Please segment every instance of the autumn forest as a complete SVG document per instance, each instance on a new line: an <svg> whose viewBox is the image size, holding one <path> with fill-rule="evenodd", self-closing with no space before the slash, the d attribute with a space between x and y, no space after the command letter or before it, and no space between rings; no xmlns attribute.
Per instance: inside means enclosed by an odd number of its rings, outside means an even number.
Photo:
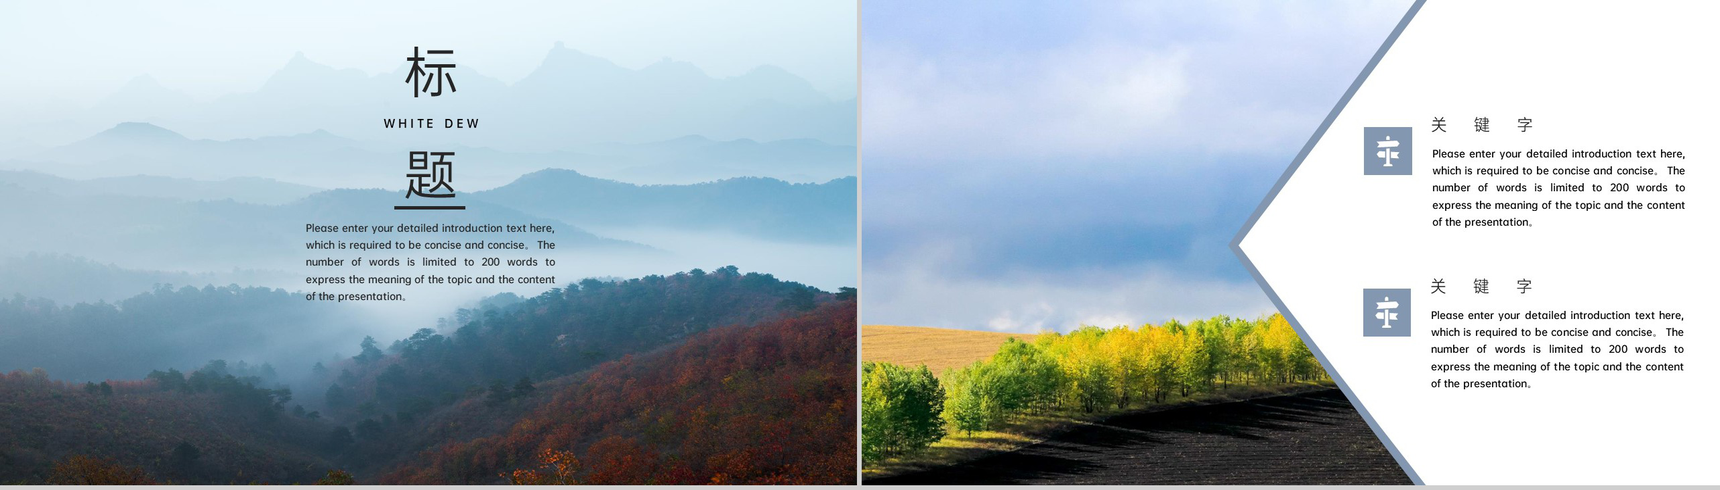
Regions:
<svg viewBox="0 0 1720 490"><path fill-rule="evenodd" d="M88 334L88 345L67 345L48 369L21 369L0 375L0 483L440 484L851 483L855 476L856 292L848 287L833 293L730 267L624 280L587 280L532 297L497 296L400 340L363 339L345 356L293 370L239 359L216 359L195 366L114 364L107 342L142 335L116 326L148 324L171 340L174 311L269 312L284 292L239 287L163 289L119 305L61 305L19 297L0 301L0 320L11 327L0 345L60 331ZM79 356L136 375L99 379L100 370L76 371ZM183 348L157 339L139 346L163 351ZM177 335L199 335L189 327Z"/></svg>

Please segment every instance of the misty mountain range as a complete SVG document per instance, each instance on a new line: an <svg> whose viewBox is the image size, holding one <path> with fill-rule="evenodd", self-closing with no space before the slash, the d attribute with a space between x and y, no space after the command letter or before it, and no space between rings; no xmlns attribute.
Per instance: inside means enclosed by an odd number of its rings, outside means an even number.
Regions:
<svg viewBox="0 0 1720 490"><path fill-rule="evenodd" d="M0 282L0 300L21 296L32 298L45 298L60 304L115 302L155 289L159 285L169 286L247 284L275 284L291 280L284 273L249 270L237 270L193 274L185 272L129 269L68 255L31 253L26 255L0 259L0 276L8 279Z"/></svg>
<svg viewBox="0 0 1720 490"><path fill-rule="evenodd" d="M73 178L102 178L143 174L211 180L258 177L319 187L392 187L403 181L409 151L454 151L456 189L475 190L499 186L520 175L545 168L564 168L610 179L649 184L688 184L737 177L769 177L792 182L823 182L856 174L855 149L851 146L835 146L808 139L761 142L750 140L715 141L699 136L685 136L669 140L636 144L602 143L568 145L572 149L543 152L512 152L460 145L409 145L358 141L320 130L284 136L224 140L190 139L170 129L144 122L124 122L67 145L15 154L9 159L0 152L0 169L33 170Z"/></svg>
<svg viewBox="0 0 1720 490"><path fill-rule="evenodd" d="M550 169L527 174L506 185L490 190L463 194L445 203L467 205L469 212L456 218L481 223L499 213L513 220L545 218L572 226L653 227L705 232L725 232L772 240L826 243L852 242L855 237L854 208L858 186L853 176L820 184L794 184L769 178L739 178L687 185L640 185L591 177L569 170ZM191 219L202 216L252 212L306 216L290 210L308 208L322 210L320 218L342 220L399 220L409 218L391 210L394 204L408 204L397 191L344 189L331 191L255 177L238 177L216 182L142 175L76 180L29 171L0 171L0 190L10 187L23 193L0 198L23 205L62 201L64 206L77 210L90 202L106 202L119 206L114 197L145 198L125 211L184 205L189 212L179 212L173 217ZM10 251L0 244L0 254Z"/></svg>
<svg viewBox="0 0 1720 490"><path fill-rule="evenodd" d="M285 267L306 256L305 242L313 238L304 232L304 224L450 223L532 223L555 226L558 248L577 250L650 251L645 245L599 237L568 224L527 214L506 207L474 205L465 212L409 215L391 208L402 200L397 193L379 190L336 190L320 192L284 205L271 206L230 201L192 201L170 198L129 196L108 194L69 196L0 184L0 207L33 210L7 218L9 240L0 241L0 256L16 256L34 252L67 254L125 266L188 271L226 270L235 267ZM412 234L412 240L494 240L506 238L506 234ZM325 237L331 239L406 239L400 234Z"/></svg>
<svg viewBox="0 0 1720 490"><path fill-rule="evenodd" d="M1 150L70 141L122 121L143 121L208 138L232 139L301 134L324 130L368 141L397 143L420 142L431 131L436 139L467 145L540 152L570 149L572 145L609 142L642 143L698 135L720 140L749 139L761 141L812 139L838 146L855 145L857 112L856 100L831 100L799 76L766 64L739 76L716 79L690 63L668 59L634 70L556 43L536 70L510 86L452 58L457 91L438 97L412 97L412 87L406 81L411 65L402 51L397 69L373 76L356 69L335 69L297 54L253 92L227 94L206 103L160 84L153 78L143 74L89 107L47 107L0 127L8 136ZM379 125L382 118L481 118L481 128L471 130L385 130Z"/></svg>
<svg viewBox="0 0 1720 490"><path fill-rule="evenodd" d="M137 175L76 180L33 171L0 171L0 184L72 197L110 195L176 199L192 201L232 200L244 203L272 205L285 204L308 196L323 189L258 177L236 177L218 181L208 181L183 178Z"/></svg>
<svg viewBox="0 0 1720 490"><path fill-rule="evenodd" d="M858 185L854 176L819 184L793 184L768 178L738 178L691 185L639 185L590 177L568 170L551 169L528 174L505 186L472 194L476 199L505 205L525 212L587 226L651 226L682 229L735 232L770 239L829 243L854 242L856 235L854 214Z"/></svg>
<svg viewBox="0 0 1720 490"><path fill-rule="evenodd" d="M152 283L261 285L302 289L310 240L397 239L400 235L310 237L304 224L466 223L554 225L556 250L502 255L557 257L563 281L598 275L639 275L726 262L760 270L790 271L829 288L852 283L852 266L841 266L855 246L857 179L854 99L833 101L793 74L766 65L736 77L713 78L691 64L666 60L635 71L557 44L534 74L506 85L464 65L453 72L459 92L415 99L404 81L409 62L379 76L332 68L297 55L253 92L231 94L205 102L141 76L87 108L35 104L38 113L0 119L0 207L31 210L3 219L9 239L0 242L0 278L21 283L12 292L67 301L122 298ZM407 182L408 150L453 151L455 198L434 203L468 205L462 212L398 212ZM477 118L477 129L382 129L383 118ZM518 240L533 244L539 235L496 233L440 236L413 234L414 240ZM107 289L87 285L114 279ZM43 272L63 268L65 277Z"/></svg>

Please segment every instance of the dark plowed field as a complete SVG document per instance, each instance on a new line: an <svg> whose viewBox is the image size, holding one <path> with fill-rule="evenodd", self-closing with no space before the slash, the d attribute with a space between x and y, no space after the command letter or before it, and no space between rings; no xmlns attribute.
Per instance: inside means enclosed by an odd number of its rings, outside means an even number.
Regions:
<svg viewBox="0 0 1720 490"><path fill-rule="evenodd" d="M935 470L865 481L871 484L1410 484L1410 480L1339 390L1334 389L1262 399L1118 416L1090 426L1078 428L1050 440L1011 452Z"/></svg>

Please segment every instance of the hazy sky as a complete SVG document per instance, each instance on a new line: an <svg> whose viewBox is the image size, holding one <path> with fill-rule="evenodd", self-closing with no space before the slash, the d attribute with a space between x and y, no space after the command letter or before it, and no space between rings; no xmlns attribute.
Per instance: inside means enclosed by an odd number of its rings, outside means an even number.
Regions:
<svg viewBox="0 0 1720 490"><path fill-rule="evenodd" d="M1273 311L1267 299L1227 247L1229 241L1407 9L1410 1L1334 2L1231 1L1227 2L932 2L867 0L862 14L863 318L864 323L1026 331L1071 329L1081 324L1108 326L1223 314L1250 317Z"/></svg>
<svg viewBox="0 0 1720 490"><path fill-rule="evenodd" d="M809 81L837 101L855 97L856 6L854 1L753 0L716 2L635 0L615 1L518 1L462 2L441 0L246 2L218 1L165 1L157 2L0 0L0 93L87 103L111 93L136 75L149 74L165 86L205 100L229 93L254 90L298 52L321 64L374 74L395 69L414 47L457 50L460 65L511 84L531 72L556 42L636 69L666 57L691 62L717 77L737 76L761 64L777 65Z"/></svg>

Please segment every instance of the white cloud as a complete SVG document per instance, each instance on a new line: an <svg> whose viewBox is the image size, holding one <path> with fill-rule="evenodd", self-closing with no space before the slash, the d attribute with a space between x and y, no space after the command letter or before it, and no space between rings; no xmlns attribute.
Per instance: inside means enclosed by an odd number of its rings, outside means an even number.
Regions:
<svg viewBox="0 0 1720 490"><path fill-rule="evenodd" d="M862 281L862 322L1018 331L1129 324L1220 315L1251 317L1274 310L1264 294L1247 277L1239 277L1226 245L1233 231L1319 124L1404 13L1408 0L1365 3L1264 1L1164 2L1061 2L1056 9L997 9L991 4L944 3L924 9L869 10L862 42L862 135L866 177L864 217L868 233ZM1069 254L1041 260L1035 254Z"/></svg>
<svg viewBox="0 0 1720 490"><path fill-rule="evenodd" d="M1166 123L1188 91L1185 69L1187 54L1174 50L1154 52L1123 46L1095 46L1030 53L985 60L930 60L904 49L868 44L863 74L864 121L868 150L892 151L911 148L920 156L971 156L995 152L1018 156L1042 156L1066 153L1114 153L1130 147L1142 135Z"/></svg>
<svg viewBox="0 0 1720 490"><path fill-rule="evenodd" d="M1007 158L1042 161L1058 158L1115 157L1172 153L1279 154L1299 149L1404 12L1408 3L1247 2L1205 3L1124 2L1119 4L1088 2L1070 8L1091 10L1070 29L1059 20L1011 19L1024 27L1013 34L1037 40L1028 48L986 50L987 43L1009 44L981 36L965 36L962 18L947 19L954 34L918 33L956 45L919 39L863 35L862 84L863 135L869 156L981 160Z"/></svg>

